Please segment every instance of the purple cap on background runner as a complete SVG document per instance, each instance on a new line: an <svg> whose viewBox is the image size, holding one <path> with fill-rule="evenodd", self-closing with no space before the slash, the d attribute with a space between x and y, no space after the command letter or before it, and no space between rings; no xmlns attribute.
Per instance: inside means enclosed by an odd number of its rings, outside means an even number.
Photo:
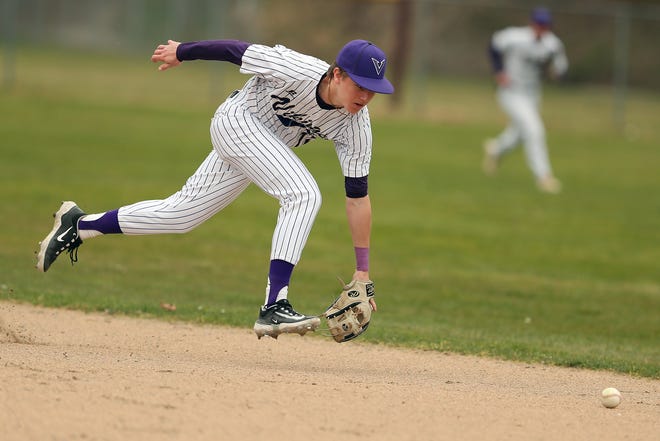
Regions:
<svg viewBox="0 0 660 441"><path fill-rule="evenodd" d="M546 26L552 26L552 17L550 11L546 8L542 7L538 7L533 10L531 14L531 20L535 23L539 25Z"/></svg>
<svg viewBox="0 0 660 441"><path fill-rule="evenodd" d="M386 57L385 53L371 42L364 40L353 40L346 44L340 51L336 59L337 65L343 69L356 84L366 89L377 93L388 94L393 93L394 89L393 85L385 78L386 62Z"/></svg>

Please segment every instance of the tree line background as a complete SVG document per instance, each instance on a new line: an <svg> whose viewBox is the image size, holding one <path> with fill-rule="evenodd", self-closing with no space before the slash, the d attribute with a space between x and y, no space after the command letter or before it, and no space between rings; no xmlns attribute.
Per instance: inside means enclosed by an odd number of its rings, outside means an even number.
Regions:
<svg viewBox="0 0 660 441"><path fill-rule="evenodd" d="M0 0L3 48L2 59L6 77L13 57L22 46L59 47L93 51L149 52L157 44L169 38L185 41L207 39L232 38L267 44L280 44L331 61L340 47L351 38L371 39L386 51L390 58L388 75L400 89L406 78L418 76L487 77L490 71L486 51L489 38L500 27L526 24L530 10L539 3L516 0L254 0L64 0ZM660 56L660 3L655 1L554 0L541 3L553 11L556 32L566 45L571 67L566 79L569 83L610 84L618 88L637 87L660 91Z"/></svg>

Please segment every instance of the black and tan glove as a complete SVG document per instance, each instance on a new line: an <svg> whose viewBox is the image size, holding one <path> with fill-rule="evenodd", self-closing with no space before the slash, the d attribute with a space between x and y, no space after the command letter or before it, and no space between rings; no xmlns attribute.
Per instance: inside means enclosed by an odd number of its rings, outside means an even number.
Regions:
<svg viewBox="0 0 660 441"><path fill-rule="evenodd" d="M336 342L343 342L351 340L357 337L365 331L369 325L373 308L370 300L375 296L374 285L372 281L362 281L354 280L344 287L339 296L324 313L331 334Z"/></svg>

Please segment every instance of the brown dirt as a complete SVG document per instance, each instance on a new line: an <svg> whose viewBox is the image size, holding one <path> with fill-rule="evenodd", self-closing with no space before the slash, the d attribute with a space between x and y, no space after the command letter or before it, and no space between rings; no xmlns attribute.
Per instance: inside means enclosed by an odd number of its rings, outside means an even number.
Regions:
<svg viewBox="0 0 660 441"><path fill-rule="evenodd" d="M251 330L186 324L38 307L0 301L0 436L4 441L49 440L246 440L397 440L657 440L660 433L660 381L635 378L619 374L553 367L426 351L396 349L357 341L339 345L330 339L286 334L277 339L257 339ZM622 391L623 403L615 409L606 409L599 402L599 392L610 385Z"/></svg>

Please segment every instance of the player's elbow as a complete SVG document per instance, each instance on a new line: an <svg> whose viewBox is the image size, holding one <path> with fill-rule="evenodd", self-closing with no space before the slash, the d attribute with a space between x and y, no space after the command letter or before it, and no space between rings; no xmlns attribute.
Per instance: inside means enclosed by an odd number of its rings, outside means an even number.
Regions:
<svg viewBox="0 0 660 441"><path fill-rule="evenodd" d="M360 198L364 197L368 195L368 176L361 177L345 177L345 193L348 198Z"/></svg>

